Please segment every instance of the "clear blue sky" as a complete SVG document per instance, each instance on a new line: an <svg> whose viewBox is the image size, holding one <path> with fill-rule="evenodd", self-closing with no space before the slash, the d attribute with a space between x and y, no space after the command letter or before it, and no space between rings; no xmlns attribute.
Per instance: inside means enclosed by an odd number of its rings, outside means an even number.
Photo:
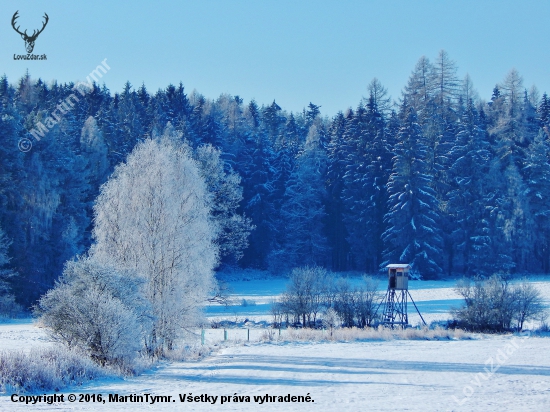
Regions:
<svg viewBox="0 0 550 412"><path fill-rule="evenodd" d="M259 104L270 104L274 98L283 109L299 111L310 102L320 105L322 113L331 116L337 112L358 104L372 78L377 77L396 100L420 56L425 55L433 60L443 48L458 65L460 78L469 73L481 97L489 100L493 87L514 67L520 72L528 89L534 83L541 92L550 92L550 50L549 43L550 1L464 0L451 1L383 0L378 1L224 0L166 1L142 1L96 0L84 1L2 0L0 15L0 73L5 73L12 83L20 78L28 67L32 77L63 82L83 80L105 57L111 69L102 79L112 92L119 91L128 79L137 89L143 81L150 92L182 81L188 93L195 89L208 98L215 98L223 93L241 96L247 102L254 97ZM48 26L36 41L34 54L47 54L47 61L13 61L13 54L24 54L24 42L11 26L11 16L19 9L21 28L39 28L44 11L51 17Z"/></svg>

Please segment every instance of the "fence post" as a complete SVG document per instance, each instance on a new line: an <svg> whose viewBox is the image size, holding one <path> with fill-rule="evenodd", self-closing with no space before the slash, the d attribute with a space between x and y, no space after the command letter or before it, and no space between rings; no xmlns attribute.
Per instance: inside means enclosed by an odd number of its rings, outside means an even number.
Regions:
<svg viewBox="0 0 550 412"><path fill-rule="evenodd" d="M204 345L205 337L205 331L203 328L201 331L201 345Z"/></svg>
<svg viewBox="0 0 550 412"><path fill-rule="evenodd" d="M224 329L224 341L227 341L227 331L228 330Z"/></svg>

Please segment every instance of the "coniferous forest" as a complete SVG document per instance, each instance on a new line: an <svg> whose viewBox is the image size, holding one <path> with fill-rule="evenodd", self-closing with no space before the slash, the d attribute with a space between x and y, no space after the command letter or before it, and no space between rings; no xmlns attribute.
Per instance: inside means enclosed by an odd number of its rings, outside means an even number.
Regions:
<svg viewBox="0 0 550 412"><path fill-rule="evenodd" d="M26 308L53 286L68 260L87 251L92 243L94 203L104 182L140 141L172 131L204 158L221 159L220 186L210 190L223 206L212 212L228 221L218 239L221 252L221 264L283 272L298 266L317 265L335 271L355 270L374 274L387 263L410 263L424 279L443 278L456 275L489 276L495 273L550 272L550 102L547 95L526 87L515 69L497 83L491 96L478 96L470 78L458 79L456 65L443 50L433 61L422 56L414 68L400 96L391 97L376 78L368 86L364 99L330 118L322 114L322 108L311 102L302 112L290 113L274 102L245 102L238 96L222 95L213 100L185 89L182 83L156 91L128 83L115 93L96 83L29 152L18 151L18 142L73 92L74 84L48 84L25 73L20 79L0 79L0 295L12 294Z"/></svg>

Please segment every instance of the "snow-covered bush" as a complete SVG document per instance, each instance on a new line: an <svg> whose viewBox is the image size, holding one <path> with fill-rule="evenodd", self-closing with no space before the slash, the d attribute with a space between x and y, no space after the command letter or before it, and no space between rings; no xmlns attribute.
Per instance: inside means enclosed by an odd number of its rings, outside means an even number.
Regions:
<svg viewBox="0 0 550 412"><path fill-rule="evenodd" d="M29 354L22 351L0 351L0 393L58 391L69 385L78 385L101 376L107 375L112 373L98 366L81 354L62 347L43 349L32 349Z"/></svg>
<svg viewBox="0 0 550 412"><path fill-rule="evenodd" d="M185 345L181 347L166 351L165 355L165 359L172 361L178 362L185 361L196 361L200 360L209 355L216 349L208 344L203 345L199 343L195 343L190 345Z"/></svg>
<svg viewBox="0 0 550 412"><path fill-rule="evenodd" d="M379 305L380 295L378 288L379 282L375 279L371 277L364 277L363 282L356 292L357 296L356 303L355 314L357 321L357 326L362 327L369 327L374 323L376 316L376 310Z"/></svg>
<svg viewBox="0 0 550 412"><path fill-rule="evenodd" d="M295 322L301 322L304 327L315 323L317 315L323 308L326 303L327 287L329 280L328 272L324 268L307 266L300 268L296 268L292 271L289 283L281 298L280 306L287 318L292 317Z"/></svg>
<svg viewBox="0 0 550 412"><path fill-rule="evenodd" d="M487 279L462 279L457 283L456 291L465 298L464 306L453 311L454 318L460 327L476 331L504 331L509 330L514 326L520 331L525 321L533 319L541 313L544 309L539 291L526 280L514 285L498 275L494 275Z"/></svg>
<svg viewBox="0 0 550 412"><path fill-rule="evenodd" d="M534 319L544 317L545 309L540 291L532 284L525 279L523 279L520 284L516 285L514 289L514 297L515 302L514 309L515 309L514 318L518 330L522 330L525 322Z"/></svg>
<svg viewBox="0 0 550 412"><path fill-rule="evenodd" d="M272 305L272 313L276 324L282 323L285 319L287 323L300 324L304 327L319 327L318 318L319 314L332 307L345 327L357 326L361 327L370 326L374 322L379 301L378 282L371 277L364 277L362 283L358 286L353 286L348 279L342 278L335 279L331 274L321 267L303 267L292 270L290 281L280 299Z"/></svg>
<svg viewBox="0 0 550 412"><path fill-rule="evenodd" d="M79 349L100 365L116 365L122 368L131 370L140 350L148 328L146 328L147 322L146 304L140 293L140 279L125 273L121 274L111 266L100 264L92 258L82 258L76 261L67 263L62 277L53 289L47 292L40 300L37 307L37 312L40 316L40 320L54 340L61 342L71 348Z"/></svg>
<svg viewBox="0 0 550 412"><path fill-rule="evenodd" d="M378 291L378 281L370 277L364 277L362 283L357 286L353 286L346 278L341 278L332 284L331 288L332 292L328 304L331 304L341 318L345 327L355 327L353 326L364 327L371 326L374 322L376 315L376 310L379 303L380 295Z"/></svg>

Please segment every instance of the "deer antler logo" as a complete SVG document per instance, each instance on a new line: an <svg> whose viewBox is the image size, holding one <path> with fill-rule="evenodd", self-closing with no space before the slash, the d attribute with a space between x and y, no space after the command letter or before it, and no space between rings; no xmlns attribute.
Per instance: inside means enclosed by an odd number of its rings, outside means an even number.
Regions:
<svg viewBox="0 0 550 412"><path fill-rule="evenodd" d="M28 54L33 52L35 42L39 34L43 31L47 24L49 19L48 14L44 13L45 20L41 29L39 30L34 30L31 36L27 35L27 29L23 33L19 29L20 26L15 27L18 16L18 11L16 11L13 16L11 22L14 29L17 33L21 35L21 36L25 42L25 47Z"/></svg>

